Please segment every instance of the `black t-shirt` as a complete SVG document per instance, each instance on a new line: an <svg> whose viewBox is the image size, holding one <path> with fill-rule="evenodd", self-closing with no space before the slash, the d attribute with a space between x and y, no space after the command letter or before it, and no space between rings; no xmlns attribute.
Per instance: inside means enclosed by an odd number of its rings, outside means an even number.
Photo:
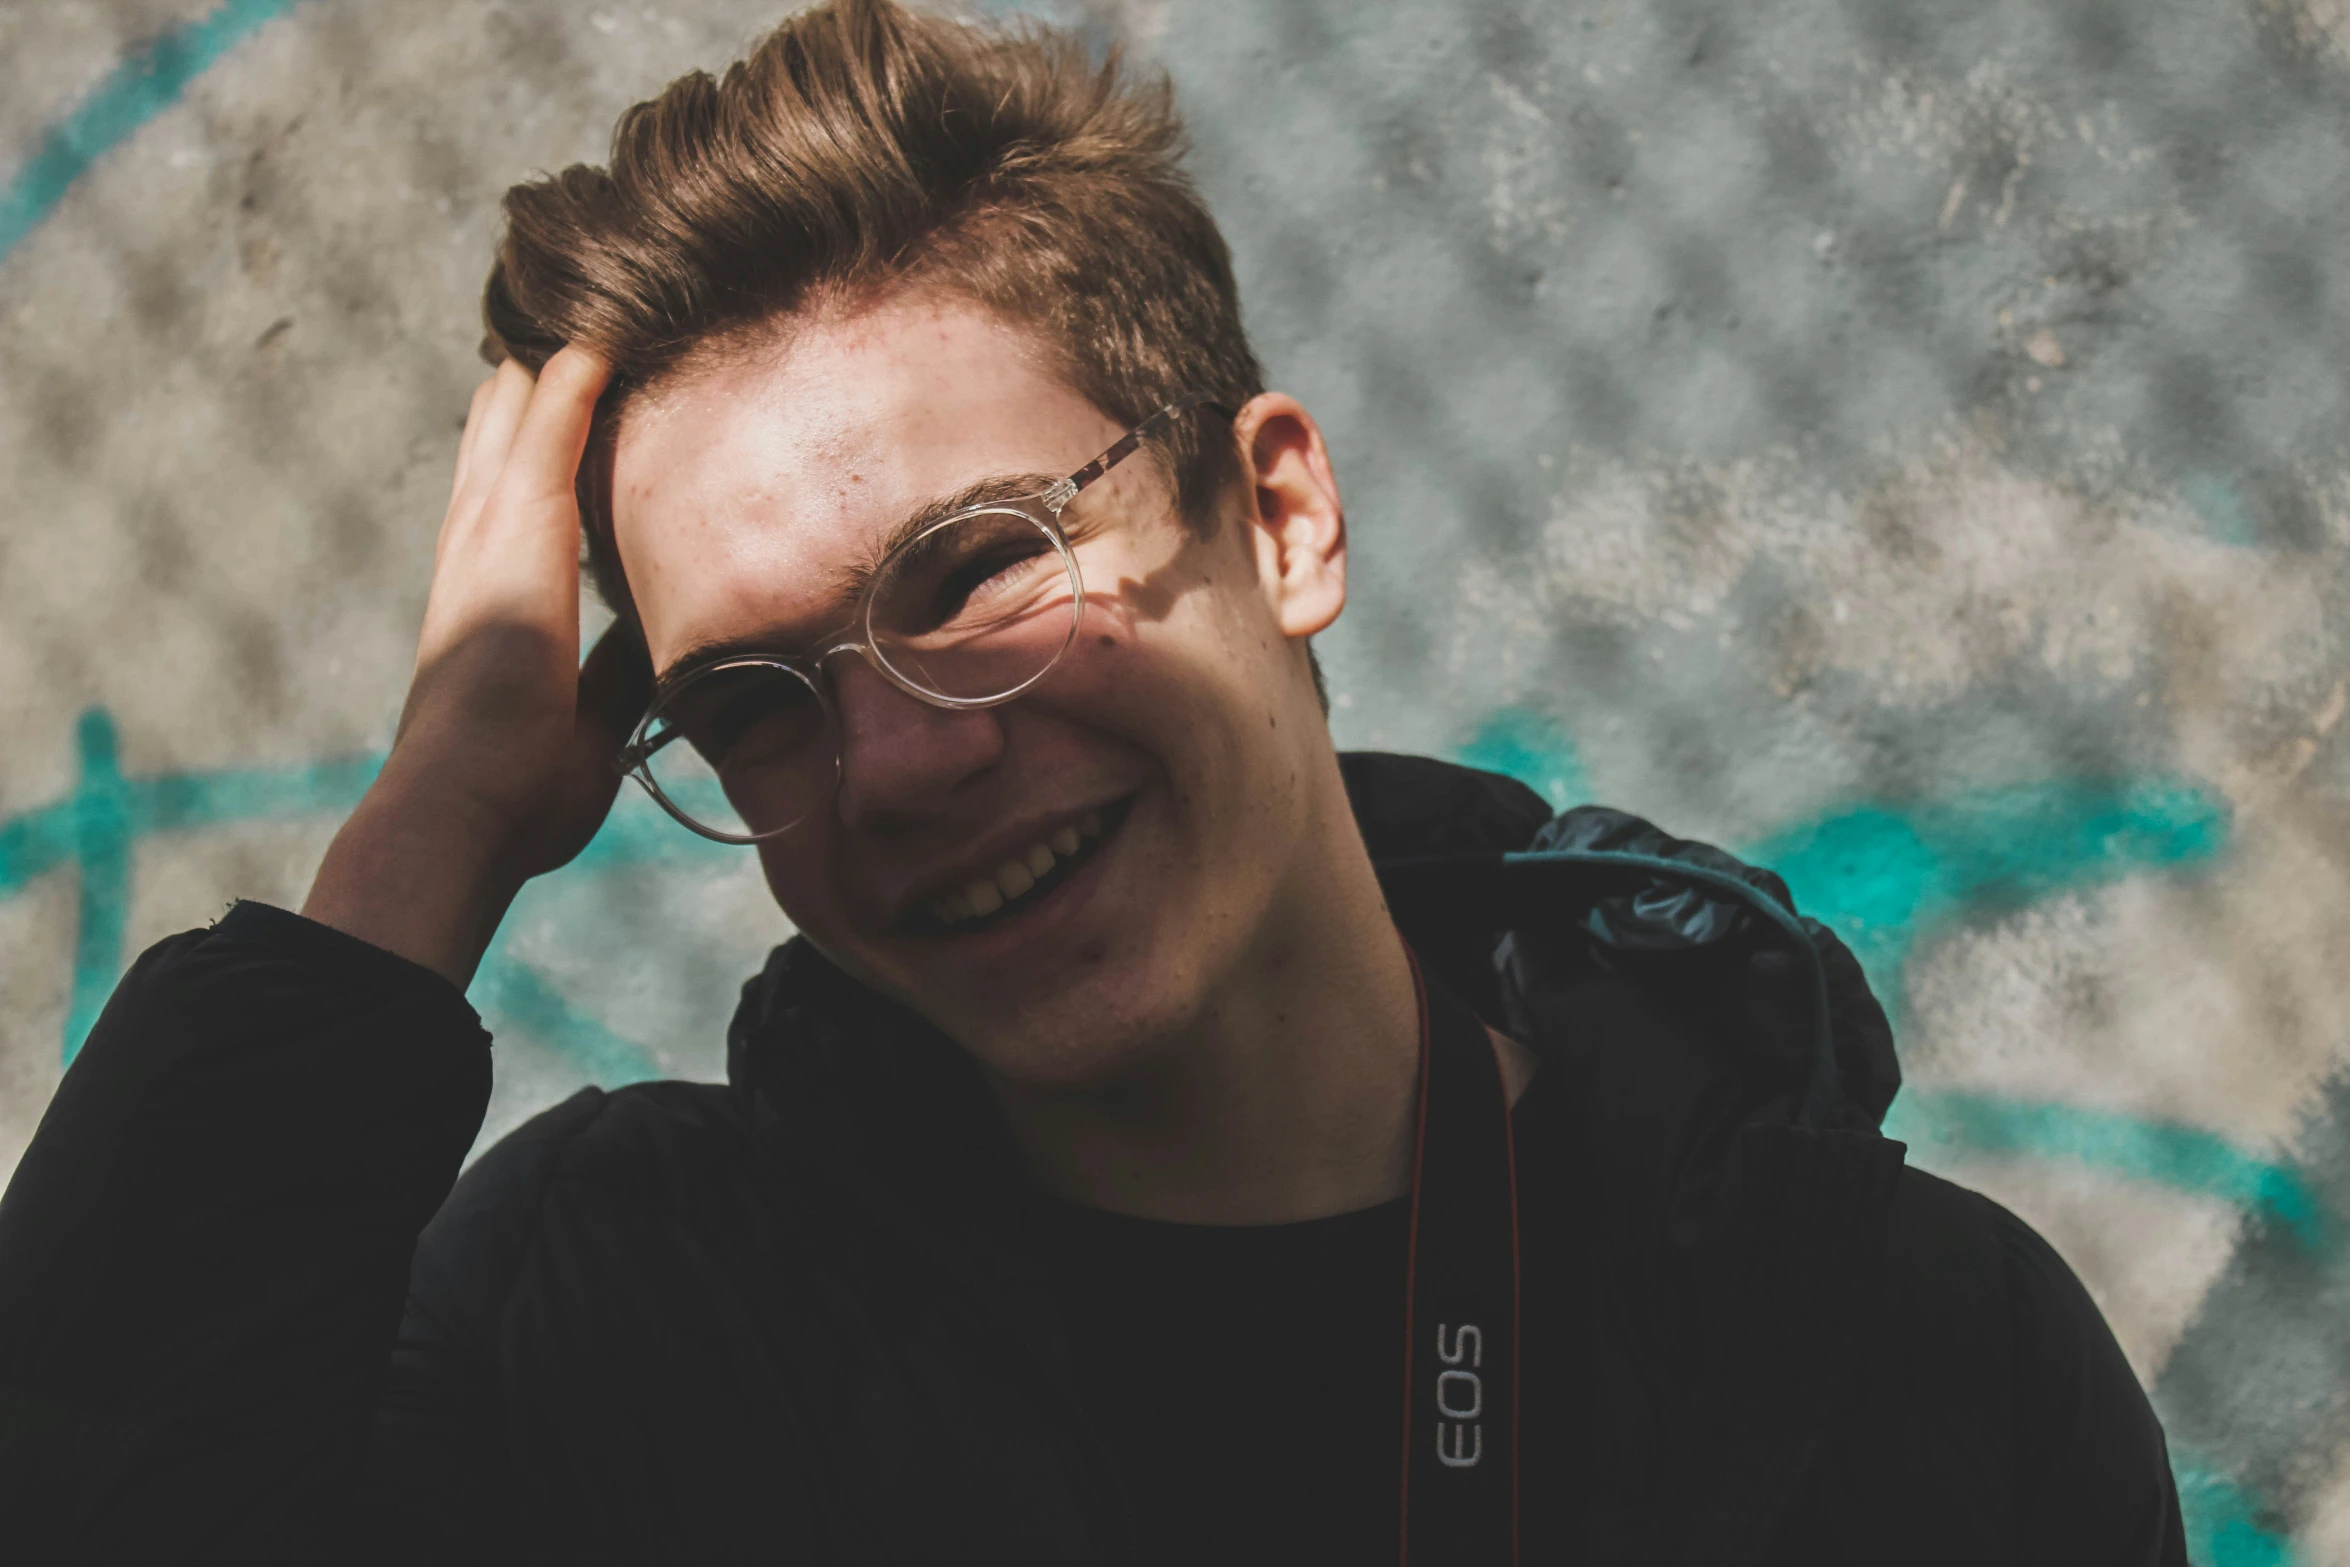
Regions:
<svg viewBox="0 0 2350 1567"><path fill-rule="evenodd" d="M1200 1226L1133 1218L1065 1205L1052 1209L1052 1279L1088 1408L1120 1470L1149 1564L1391 1563L1397 1556L1402 1459L1403 1345L1409 1203L1401 1199L1355 1213L1274 1227ZM1556 1396L1579 1397L1569 1365L1594 1363L1587 1353L1561 1354L1560 1338L1588 1342L1594 1328L1557 1264L1587 1250L1563 1194L1553 1100L1539 1076L1516 1107L1525 1322L1525 1376L1529 1400L1521 1459L1527 1477L1559 1475L1561 1423L1537 1415ZM1530 1483L1524 1505L1528 1561L1559 1536L1559 1488L1537 1499Z"/></svg>
<svg viewBox="0 0 2350 1567"><path fill-rule="evenodd" d="M1401 1200L1331 1218L1267 1227L1194 1226L1068 1209L1062 1212L1057 1286L1088 1409L1118 1463L1149 1563L1362 1562L1394 1560L1401 1465L1402 1343L1408 1204Z"/></svg>
<svg viewBox="0 0 2350 1567"><path fill-rule="evenodd" d="M1059 1205L1050 1210L1049 1274L1089 1411L1121 1474L1148 1566L1392 1562L1397 1558L1408 1203L1400 1200L1356 1213L1273 1227L1193 1227ZM1704 1390L1669 1387L1677 1356L1674 1325L1633 1314L1590 1263L1608 1250L1572 1079L1540 1073L1514 1110L1522 1242L1522 1560L1611 1562L1639 1559L1656 1523L1662 1435L1678 1421L1705 1419ZM2002 1258L2010 1321L1985 1327L2008 1334L2017 1494L2010 1527L2032 1562L2144 1562L2176 1502L2149 1490L2141 1459L2143 1398L2093 1303L2058 1256L2020 1220L1986 1203ZM1946 1427L1898 1389L1935 1386L1927 1365L1960 1363L1895 1290L1875 1389L1832 1439L1812 1483L1890 1496L1904 1493L1891 1466L1952 1463L1955 1456L1905 1441L1904 1432ZM1824 1509L1830 1536L1781 1541L1771 1561L1872 1561L1933 1520L1884 1516L1857 1493ZM1911 1258L1896 1270L1930 1288L1932 1267ZM1983 1200L1910 1174L1951 1201Z"/></svg>

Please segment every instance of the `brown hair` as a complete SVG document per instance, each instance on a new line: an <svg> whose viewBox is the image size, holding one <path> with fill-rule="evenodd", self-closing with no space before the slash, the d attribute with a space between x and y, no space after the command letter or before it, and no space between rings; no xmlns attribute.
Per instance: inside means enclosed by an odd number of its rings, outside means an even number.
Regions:
<svg viewBox="0 0 2350 1567"><path fill-rule="evenodd" d="M627 397L700 355L758 345L800 312L859 304L906 285L956 292L1043 338L1071 385L1117 422L1131 424L1184 394L1205 393L1235 409L1262 389L1262 371L1244 334L1228 248L1180 164L1184 135L1164 76L1130 72L1115 50L1096 65L1080 38L1036 24L995 25L913 13L889 0L833 0L785 20L719 78L692 72L619 119L608 169L582 165L511 188L505 199L506 230L485 290L485 359L513 358L534 370L568 341L593 346L614 368L579 484L589 560L600 593L619 614L631 616L608 508L610 447ZM1236 465L1227 428L1211 416L1184 421L1165 451L1186 514L1203 527Z"/></svg>

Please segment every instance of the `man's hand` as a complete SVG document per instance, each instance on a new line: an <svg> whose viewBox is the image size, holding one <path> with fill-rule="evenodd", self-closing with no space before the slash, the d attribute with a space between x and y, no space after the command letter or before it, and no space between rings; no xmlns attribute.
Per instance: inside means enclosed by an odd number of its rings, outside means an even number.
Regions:
<svg viewBox="0 0 2350 1567"><path fill-rule="evenodd" d="M461 444L450 506L442 525L415 671L392 752L381 775L329 848L303 913L432 968L463 988L522 883L566 862L588 843L610 806L619 781L610 768L650 693L642 648L617 625L579 667L576 473L607 367L582 349L565 348L535 378L510 360L476 391Z"/></svg>

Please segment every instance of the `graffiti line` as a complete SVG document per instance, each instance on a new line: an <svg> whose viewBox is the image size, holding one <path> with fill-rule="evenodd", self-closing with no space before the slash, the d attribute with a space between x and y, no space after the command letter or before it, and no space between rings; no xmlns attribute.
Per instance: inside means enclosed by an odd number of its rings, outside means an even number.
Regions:
<svg viewBox="0 0 2350 1567"><path fill-rule="evenodd" d="M1920 940L1953 915L2002 911L2148 869L2171 868L2216 857L2229 840L2230 816L2225 800L2182 780L2064 780L1971 791L1927 801L1840 809L1795 825L1737 852L1783 876L1804 912L1831 926L1854 950L1889 1007L1903 1004L1906 961ZM1588 796L1587 771L1570 737L1548 716L1511 708L1487 717L1455 754L1464 763L1512 775L1561 808Z"/></svg>
<svg viewBox="0 0 2350 1567"><path fill-rule="evenodd" d="M2323 1203L2292 1167L2259 1157L2202 1128L2111 1112L1972 1092L1904 1089L1887 1119L1887 1133L1915 1145L1957 1147L1972 1155L2019 1155L2074 1163L2198 1196L2218 1197L2285 1227L2307 1251L2316 1252L2325 1242L2326 1215Z"/></svg>
<svg viewBox="0 0 2350 1567"><path fill-rule="evenodd" d="M119 768L117 731L105 714L86 712L77 727L81 779L72 800L75 856L80 868L76 953L66 1028L65 1055L69 1062L105 1004L121 966L131 884L131 850L135 827L131 824L125 782Z"/></svg>
<svg viewBox="0 0 2350 1567"><path fill-rule="evenodd" d="M2266 1511L2257 1497L2202 1463L2188 1451L2174 1449L2173 1465L2187 1531L2188 1561L2207 1567L2296 1567L2298 1555L2288 1541L2265 1527Z"/></svg>
<svg viewBox="0 0 2350 1567"><path fill-rule="evenodd" d="M67 114L47 127L33 153L0 191L0 259L51 213L71 186L99 158L180 97L188 84L244 37L289 8L295 0L228 0L198 20L168 30L130 53Z"/></svg>
<svg viewBox="0 0 2350 1567"><path fill-rule="evenodd" d="M381 754L361 753L292 767L169 773L147 778L125 777L120 766L118 729L109 712L94 708L84 712L75 726L79 777L68 798L0 820L0 899L16 894L44 875L70 865L79 873L76 944L61 1055L70 1064L123 971L135 845L150 835L310 815L345 814L354 808L383 765ZM650 1053L564 1002L542 976L494 947L469 993L479 1007L537 1038L596 1081L610 1085L660 1075ZM592 870L639 864L707 864L726 857L727 849L679 830L657 812L625 796L574 866Z"/></svg>
<svg viewBox="0 0 2350 1567"><path fill-rule="evenodd" d="M2138 871L2170 868L2214 857L2228 842L2229 815L2224 802L2190 784L2160 779L2124 782L2062 781L1969 792L1949 799L1896 808L1868 807L1836 813L1776 835L1753 849L1748 857L1781 873L1803 907L1844 936L1890 1004L1902 1005L1905 963L1919 941L1951 914L2008 911L2055 894L2104 883Z"/></svg>
<svg viewBox="0 0 2350 1567"><path fill-rule="evenodd" d="M62 1054L70 1063L120 976L131 891L132 852L139 839L156 833L319 812L350 810L381 767L381 756L360 755L287 769L172 774L152 779L127 779L120 769L118 728L104 709L89 709L77 722L78 777L74 793L64 801L0 821L0 896L7 896L66 862L77 865L79 876L76 944Z"/></svg>
<svg viewBox="0 0 2350 1567"><path fill-rule="evenodd" d="M668 1076L648 1050L608 1029L602 1022L574 1007L538 971L494 948L479 970L467 994L479 1010L495 1014L553 1048L592 1082L606 1088Z"/></svg>

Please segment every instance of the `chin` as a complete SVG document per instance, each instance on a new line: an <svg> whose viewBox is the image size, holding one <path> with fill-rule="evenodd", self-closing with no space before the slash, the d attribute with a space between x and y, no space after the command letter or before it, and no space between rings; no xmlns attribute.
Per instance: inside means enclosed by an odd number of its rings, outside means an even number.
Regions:
<svg viewBox="0 0 2350 1567"><path fill-rule="evenodd" d="M1075 1093L1106 1087L1147 1067L1156 1047L1183 1030L1197 1012L1197 997L1173 979L1168 967L1146 960L1131 965L1100 962L1090 971L1027 988L1028 994L943 997L921 1009L993 1075L1038 1093Z"/></svg>

